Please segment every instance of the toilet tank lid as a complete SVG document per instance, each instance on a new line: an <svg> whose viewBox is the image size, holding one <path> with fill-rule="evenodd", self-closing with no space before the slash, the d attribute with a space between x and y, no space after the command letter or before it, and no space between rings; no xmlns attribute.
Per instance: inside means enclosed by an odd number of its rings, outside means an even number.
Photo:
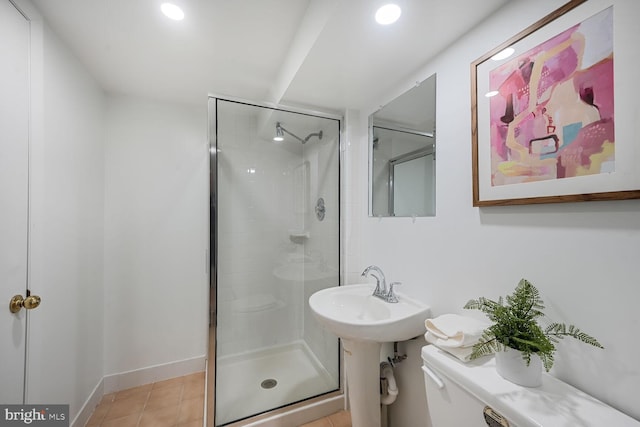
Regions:
<svg viewBox="0 0 640 427"><path fill-rule="evenodd" d="M581 426L588 427L605 426L628 427L640 427L640 422L549 374L544 373L541 387L529 388L520 386L503 379L496 371L494 357L484 357L467 363L463 363L433 345L428 345L422 348L423 363L437 373L457 384L479 400L492 408L518 427ZM436 389L427 389L427 393L440 391Z"/></svg>

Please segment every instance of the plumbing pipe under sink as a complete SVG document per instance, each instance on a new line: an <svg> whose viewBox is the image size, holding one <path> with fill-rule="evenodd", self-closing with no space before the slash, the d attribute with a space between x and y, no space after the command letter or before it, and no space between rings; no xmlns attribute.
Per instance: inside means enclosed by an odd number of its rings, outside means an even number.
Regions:
<svg viewBox="0 0 640 427"><path fill-rule="evenodd" d="M386 362L382 362L380 365L381 375L381 379L386 379L387 387L385 392L384 390L380 400L382 405L390 405L395 402L398 392L396 381L394 375L393 370L390 364Z"/></svg>
<svg viewBox="0 0 640 427"><path fill-rule="evenodd" d="M380 397L381 427L388 427L388 406L392 404L396 400L398 393L397 385L395 379L391 363L383 362L380 365L380 375L381 395Z"/></svg>

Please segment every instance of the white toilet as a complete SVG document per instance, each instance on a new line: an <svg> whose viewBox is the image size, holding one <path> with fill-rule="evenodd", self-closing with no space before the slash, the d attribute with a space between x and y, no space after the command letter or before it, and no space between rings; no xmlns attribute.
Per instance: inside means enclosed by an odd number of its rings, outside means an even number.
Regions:
<svg viewBox="0 0 640 427"><path fill-rule="evenodd" d="M422 348L423 369L428 405L428 412L432 427L594 427L598 426L617 427L640 427L640 422L565 383L550 375L544 374L541 387L531 388L522 387L505 380L496 373L494 357L486 357L467 363L463 363L433 345L428 345Z"/></svg>

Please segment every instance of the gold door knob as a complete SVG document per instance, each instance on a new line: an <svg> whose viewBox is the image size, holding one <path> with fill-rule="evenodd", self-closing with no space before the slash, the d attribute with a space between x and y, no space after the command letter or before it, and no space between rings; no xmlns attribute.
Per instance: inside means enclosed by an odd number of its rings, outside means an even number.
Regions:
<svg viewBox="0 0 640 427"><path fill-rule="evenodd" d="M23 305L25 309L33 309L37 308L40 304L42 299L38 296L36 295L32 295L27 297L24 301Z"/></svg>
<svg viewBox="0 0 640 427"><path fill-rule="evenodd" d="M22 295L15 295L10 301L10 309L11 313L16 313L20 311L23 307L26 309L35 309L40 305L41 299L39 296L35 295L28 296L27 298L23 298Z"/></svg>

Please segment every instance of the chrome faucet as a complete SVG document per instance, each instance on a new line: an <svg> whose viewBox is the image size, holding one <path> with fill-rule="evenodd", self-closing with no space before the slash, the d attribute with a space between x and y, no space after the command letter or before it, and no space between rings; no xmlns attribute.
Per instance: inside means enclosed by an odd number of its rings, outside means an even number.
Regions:
<svg viewBox="0 0 640 427"><path fill-rule="evenodd" d="M400 285L403 283L399 282L392 282L389 287L388 293L386 295L384 299L386 302L393 303L398 303L399 301L394 291L394 286Z"/></svg>
<svg viewBox="0 0 640 427"><path fill-rule="evenodd" d="M376 280L376 287L372 295L383 299L387 292L386 285L386 280L384 274L380 268L374 265L371 265L364 270L361 275L362 277L366 277L369 275L373 276ZM377 275L373 273L374 271Z"/></svg>
<svg viewBox="0 0 640 427"><path fill-rule="evenodd" d="M370 275L376 279L376 287L372 295L390 303L396 303L399 301L394 293L393 286L401 283L397 282L392 283L389 290L387 290L386 281L384 274L380 268L374 265L371 265L364 270L361 275L362 277L366 277Z"/></svg>

